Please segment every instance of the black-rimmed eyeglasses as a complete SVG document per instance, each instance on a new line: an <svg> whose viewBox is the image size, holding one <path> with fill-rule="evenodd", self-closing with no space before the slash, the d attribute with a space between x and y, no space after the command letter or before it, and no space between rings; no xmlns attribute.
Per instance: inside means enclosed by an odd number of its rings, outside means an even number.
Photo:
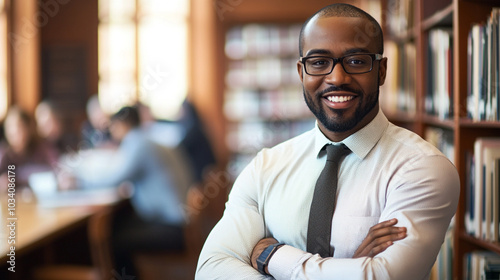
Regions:
<svg viewBox="0 0 500 280"><path fill-rule="evenodd" d="M333 71L334 67L337 63L341 64L345 72L349 74L361 74L366 73L371 71L373 67L373 61L377 60L381 60L383 58L382 54L354 54L348 55L339 58L335 58L324 56L318 56L300 57L299 61L304 65L305 71L308 75L316 76L327 75Z"/></svg>

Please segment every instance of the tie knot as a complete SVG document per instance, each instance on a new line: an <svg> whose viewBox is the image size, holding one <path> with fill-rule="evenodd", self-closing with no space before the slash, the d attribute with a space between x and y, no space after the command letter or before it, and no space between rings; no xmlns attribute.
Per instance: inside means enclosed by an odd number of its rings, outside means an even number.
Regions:
<svg viewBox="0 0 500 280"><path fill-rule="evenodd" d="M334 145L330 144L326 145L327 157L327 161L331 161L335 162L339 161L342 156L348 155L351 151L348 147L343 144L338 145Z"/></svg>

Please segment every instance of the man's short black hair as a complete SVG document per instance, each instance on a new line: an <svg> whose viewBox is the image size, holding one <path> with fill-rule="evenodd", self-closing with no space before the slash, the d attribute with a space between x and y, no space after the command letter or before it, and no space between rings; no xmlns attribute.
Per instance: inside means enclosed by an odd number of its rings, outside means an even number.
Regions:
<svg viewBox="0 0 500 280"><path fill-rule="evenodd" d="M136 107L127 106L122 108L116 113L111 116L111 122L120 121L125 123L131 126L132 127L138 127L140 124L140 119L139 115L138 110Z"/></svg>
<svg viewBox="0 0 500 280"><path fill-rule="evenodd" d="M368 19L373 25L374 31L361 30L361 32L370 33L368 34L363 34L368 36L377 40L378 48L377 52L383 55L383 35L382 30L380 25L371 15L360 9L352 5L340 3L336 3L327 6L321 9L304 22L300 31L299 40L299 54L302 58L303 54L303 45L304 43L303 34L306 27L311 20L316 17L316 16L320 18L325 17L360 17Z"/></svg>

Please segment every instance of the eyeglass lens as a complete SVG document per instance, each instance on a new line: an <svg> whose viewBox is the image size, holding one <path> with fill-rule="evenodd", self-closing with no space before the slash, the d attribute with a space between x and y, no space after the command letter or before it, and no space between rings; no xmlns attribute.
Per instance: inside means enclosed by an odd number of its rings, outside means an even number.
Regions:
<svg viewBox="0 0 500 280"><path fill-rule="evenodd" d="M363 54L357 55L351 55L343 57L339 62L341 63L343 67L346 72L352 74L369 72L372 68L372 64L373 60L371 55ZM307 74L316 75L322 75L329 74L333 69L335 62L333 58L325 57L311 57L306 59L305 64Z"/></svg>

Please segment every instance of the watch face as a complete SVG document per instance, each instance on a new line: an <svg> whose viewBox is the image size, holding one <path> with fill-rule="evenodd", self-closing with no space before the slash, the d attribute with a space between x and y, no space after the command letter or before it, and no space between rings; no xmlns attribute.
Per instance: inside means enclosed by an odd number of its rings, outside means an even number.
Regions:
<svg viewBox="0 0 500 280"><path fill-rule="evenodd" d="M269 246L261 253L257 259L257 264L259 272L263 274L267 274L264 268L268 261L268 257L273 248L274 247Z"/></svg>
<svg viewBox="0 0 500 280"><path fill-rule="evenodd" d="M265 266L267 266L269 262L270 258L271 255L272 257L272 253L281 245L284 245L280 243L276 243L269 246L261 253L257 259L257 264L259 272L263 274L268 275L265 271Z"/></svg>

